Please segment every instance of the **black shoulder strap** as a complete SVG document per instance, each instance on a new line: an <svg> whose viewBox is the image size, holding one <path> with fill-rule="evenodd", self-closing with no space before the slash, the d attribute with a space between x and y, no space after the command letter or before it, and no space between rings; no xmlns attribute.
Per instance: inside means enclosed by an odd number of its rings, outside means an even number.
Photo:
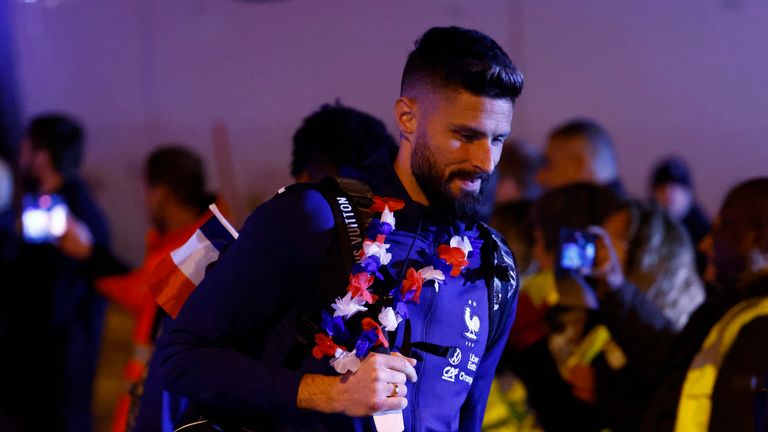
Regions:
<svg viewBox="0 0 768 432"><path fill-rule="evenodd" d="M518 277L515 257L503 237L487 225L481 222L480 227L482 236L484 241L481 252L484 262L491 263L485 275L485 279L488 290L489 317L490 327L487 347L492 347L497 343L503 330L503 318L508 313L518 289Z"/></svg>
<svg viewBox="0 0 768 432"><path fill-rule="evenodd" d="M366 184L356 180L343 178L326 177L317 184L309 186L321 193L328 202L334 218L338 244L344 264L343 268L349 270L362 256L362 247L365 236L366 227L371 217L368 210L373 204L373 193ZM303 307L299 307L296 318L296 339L283 360L283 366L290 369L297 369L306 355L308 348L313 345L314 337L319 331L316 306L315 302L310 301ZM328 281L334 279L326 276L318 279L324 281L317 289L319 290L313 298L331 302L333 298L344 295L345 286L336 286ZM338 271L334 268L326 268L327 271Z"/></svg>
<svg viewBox="0 0 768 432"><path fill-rule="evenodd" d="M353 179L337 177L327 177L319 182L319 190L327 200L333 212L337 234L339 239L339 244L342 249L344 258L349 267L360 259L362 252L362 245L365 238L365 230L371 217L369 209L373 204L373 194L370 188L364 183Z"/></svg>

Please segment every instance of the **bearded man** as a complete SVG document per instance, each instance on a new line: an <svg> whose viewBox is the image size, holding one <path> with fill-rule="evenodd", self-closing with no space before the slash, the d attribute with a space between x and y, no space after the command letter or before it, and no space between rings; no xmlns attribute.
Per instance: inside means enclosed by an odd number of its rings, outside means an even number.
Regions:
<svg viewBox="0 0 768 432"><path fill-rule="evenodd" d="M514 261L502 239L476 221L485 186L500 157L503 142L510 133L514 102L522 90L523 78L501 47L488 36L473 30L452 27L430 29L420 38L406 63L394 112L399 132L399 150L394 160L377 157L363 167L341 173L366 185L376 196L369 210L374 216L363 235L342 197L338 202L345 218L340 224L333 207L337 204L310 186L292 187L253 211L236 240L188 299L160 346L165 390L190 399L201 416L225 430L371 430L373 414L401 410L405 430L479 430L490 385L514 316L517 294ZM354 265L344 265L345 241L337 232L343 229L351 244L364 243ZM305 316L318 316L312 344L300 336ZM341 292L330 296L324 287L336 285ZM326 311L311 313L315 304L325 305Z"/></svg>

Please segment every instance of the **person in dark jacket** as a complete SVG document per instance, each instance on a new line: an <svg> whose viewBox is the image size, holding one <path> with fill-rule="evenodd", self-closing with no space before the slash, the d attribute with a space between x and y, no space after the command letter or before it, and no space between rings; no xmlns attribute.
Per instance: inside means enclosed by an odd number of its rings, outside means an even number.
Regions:
<svg viewBox="0 0 768 432"><path fill-rule="evenodd" d="M326 357L319 360L305 349L295 368L285 366L286 355L295 342L297 308L314 300L327 306L334 299L321 289L327 284L341 288L335 304L348 314L350 304L341 298L350 273L343 263L334 218L329 202L312 187L293 187L253 211L238 237L185 302L174 324L160 342L159 352L165 387L169 392L190 398L209 418L230 424L256 425L264 430L371 430L370 415L385 410L402 410L405 430L479 430L490 385L513 318L517 290L506 284L508 290L489 297L489 286L483 276L493 265L488 255L468 253L478 247L475 221L482 189L498 161L504 138L509 134L513 103L522 88L522 76L496 42L476 31L453 27L429 29L409 56L403 75L401 95L395 105L395 116L400 132L400 147L396 159L346 174L367 183L376 195L390 197L397 221L395 230L385 236L390 249L374 238L366 247L362 265L379 262L383 280L402 295L420 284L415 269L444 268L440 273L428 273L441 280L438 287L426 283L399 322L371 316L370 329L392 324L390 349L404 354L373 353L355 360L351 354L367 344L329 350L335 361L358 362L353 372L334 373ZM377 300L363 300L365 287L354 296L371 309ZM500 244L486 237L483 245ZM314 335L322 342L325 332ZM400 283L403 277L414 283Z"/></svg>
<svg viewBox="0 0 768 432"><path fill-rule="evenodd" d="M14 209L10 218L13 245L4 258L11 262L3 276L3 344L12 348L13 355L3 355L3 403L12 412L18 425L3 429L78 431L92 431L92 389L100 343L105 303L93 288L93 280L98 275L121 270L119 264L113 261L109 252L110 238L106 222L85 184L78 175L84 141L83 131L76 121L64 115L49 114L36 117L31 121L22 144L19 163L21 202L61 199L67 208L66 229L57 233L51 224L51 237L42 239L32 235L23 207Z"/></svg>
<svg viewBox="0 0 768 432"><path fill-rule="evenodd" d="M652 200L659 204L675 220L681 223L686 229L694 245L698 245L710 231L711 225L709 218L701 208L696 199L692 177L689 169L684 160L678 157L669 157L659 162L653 170L651 178L651 185ZM697 268L701 274L706 266L706 257L702 252L697 252Z"/></svg>
<svg viewBox="0 0 768 432"><path fill-rule="evenodd" d="M638 288L626 281L606 231L597 228L593 231L602 237L611 257L595 275L602 279L600 291L601 307L611 333L623 348L628 359L642 375L647 387L638 391L650 391L649 407L637 429L644 431L671 431L677 427L686 430L756 430L757 426L764 428L765 406L766 378L768 374L768 346L763 339L768 327L768 209L768 178L758 178L740 184L729 193L722 206L710 240L706 240L709 262L718 283L709 290L706 300L692 315L686 326L676 336L671 324ZM719 352L712 344L720 341L720 333L733 333L730 343L719 345ZM704 408L691 411L691 399L696 399ZM751 310L751 315L738 315L741 310ZM733 327L733 321L740 321L740 326ZM702 375L703 368L709 371Z"/></svg>

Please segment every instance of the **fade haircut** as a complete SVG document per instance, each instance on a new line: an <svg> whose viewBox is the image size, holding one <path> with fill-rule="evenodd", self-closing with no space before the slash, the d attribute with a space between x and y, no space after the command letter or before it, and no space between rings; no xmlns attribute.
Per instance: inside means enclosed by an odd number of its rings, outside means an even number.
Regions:
<svg viewBox="0 0 768 432"><path fill-rule="evenodd" d="M56 113L49 113L34 117L26 130L26 136L34 149L47 151L50 156L53 166L63 177L71 177L76 175L80 167L85 139L83 129L77 121L67 115Z"/></svg>
<svg viewBox="0 0 768 432"><path fill-rule="evenodd" d="M586 150L592 159L598 182L609 182L615 180L618 175L616 155L614 144L612 139L606 130L596 122L590 119L579 118L570 121L558 127L549 134L549 141L558 140L562 140L583 139L586 145Z"/></svg>
<svg viewBox="0 0 768 432"><path fill-rule="evenodd" d="M406 96L417 87L427 86L437 90L453 89L464 90L474 95L498 99L506 99L514 102L523 89L523 76L504 51L493 39L478 31L456 27L432 27L415 42L415 48L408 57L401 80L401 95Z"/></svg>

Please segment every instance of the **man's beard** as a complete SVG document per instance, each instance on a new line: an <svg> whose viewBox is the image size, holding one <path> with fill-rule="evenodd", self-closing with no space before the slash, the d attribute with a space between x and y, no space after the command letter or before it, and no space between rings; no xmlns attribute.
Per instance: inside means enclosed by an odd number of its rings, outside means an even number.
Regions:
<svg viewBox="0 0 768 432"><path fill-rule="evenodd" d="M445 179L437 164L436 160L425 137L418 134L411 159L412 174L429 202L430 207L449 219L470 222L478 219L485 200L484 192L490 178L489 174L473 170L462 169L451 172ZM472 179L480 177L481 185L477 193L461 189L457 197L450 191L449 184L455 179Z"/></svg>

